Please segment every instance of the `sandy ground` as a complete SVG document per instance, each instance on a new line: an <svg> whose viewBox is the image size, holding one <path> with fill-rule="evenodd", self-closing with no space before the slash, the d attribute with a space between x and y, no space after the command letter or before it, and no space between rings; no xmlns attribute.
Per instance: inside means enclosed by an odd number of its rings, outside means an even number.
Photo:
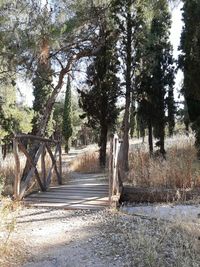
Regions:
<svg viewBox="0 0 200 267"><path fill-rule="evenodd" d="M158 218L152 219L149 215L144 218L142 216L125 214L119 211L109 210L90 211L88 210L82 211L22 208L16 216L16 225L9 242L10 251L7 252L7 256L0 258L0 267L115 267L145 267L149 266L156 267L172 267L176 266L185 267L195 267L200 266L200 224L196 222L192 224L184 223L180 221L171 222Z"/></svg>
<svg viewBox="0 0 200 267"><path fill-rule="evenodd" d="M175 206L167 205L144 205L142 206L126 206L121 208L121 211L107 209L94 211L88 210L69 210L38 208L30 208L22 207L16 211L11 211L10 216L16 219L14 230L11 235L6 253L0 253L0 267L115 267L145 267L149 266L156 267L172 267L176 266L185 267L195 267L200 266L200 230L199 207L194 205L179 205Z"/></svg>
<svg viewBox="0 0 200 267"><path fill-rule="evenodd" d="M173 222L176 221L188 222L193 223L200 223L200 206L198 205L187 205L159 204L154 204L152 205L145 205L129 206L125 206L121 208L121 211L125 212L125 213L133 215L148 216L151 218L160 219Z"/></svg>
<svg viewBox="0 0 200 267"><path fill-rule="evenodd" d="M16 244L16 255L14 254L7 257L5 262L0 264L1 266L12 267L16 266L31 267L77 267L102 267L106 266L110 267L119 266L132 266L124 262L126 255L118 255L118 252L113 249L111 230L115 213L110 212L109 210L91 211L73 211L45 209L30 209L24 208L19 211L17 218L16 228L10 239L10 244Z"/></svg>

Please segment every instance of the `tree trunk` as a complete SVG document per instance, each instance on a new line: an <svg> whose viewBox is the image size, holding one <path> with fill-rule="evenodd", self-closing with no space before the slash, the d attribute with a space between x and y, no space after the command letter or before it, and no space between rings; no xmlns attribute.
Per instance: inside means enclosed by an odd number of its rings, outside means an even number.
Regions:
<svg viewBox="0 0 200 267"><path fill-rule="evenodd" d="M165 117L165 102L164 95L165 97L165 92L163 88L160 88L159 95L159 107L158 111L159 113L158 128L159 130L160 152L162 155L164 159L165 157L166 152L165 149Z"/></svg>
<svg viewBox="0 0 200 267"><path fill-rule="evenodd" d="M150 155L153 155L153 136L152 125L151 120L149 120L148 125L148 136L149 150Z"/></svg>
<svg viewBox="0 0 200 267"><path fill-rule="evenodd" d="M106 154L107 140L107 136L108 130L107 125L102 125L101 128L100 139L100 143L99 160L100 166L101 168L105 168L106 164Z"/></svg>
<svg viewBox="0 0 200 267"><path fill-rule="evenodd" d="M78 61L81 58L96 55L97 52L98 54L99 48L93 50L88 49L80 51L76 56L74 55L70 57L65 67L60 71L57 84L54 88L44 108L44 111L42 115L38 120L37 127L38 128L34 129L34 133L36 136L45 137L45 133L52 111L55 102L58 95L62 88L64 78L69 71L70 71L72 66L74 62ZM36 154L39 147L39 143L37 142L31 146L29 152L32 158L34 158ZM30 168L30 165L27 160L22 177L22 180L24 180Z"/></svg>
<svg viewBox="0 0 200 267"><path fill-rule="evenodd" d="M65 148L65 153L68 154L69 152L69 139L66 139L65 141L65 145L64 150Z"/></svg>
<svg viewBox="0 0 200 267"><path fill-rule="evenodd" d="M131 70L132 64L132 36L131 13L130 6L128 7L127 20L127 34L126 53L127 57L126 60L126 92L125 97L126 95L125 104L125 110L123 122L123 146L122 144L123 161L121 165L122 170L126 172L129 170L129 139L130 119L130 114L131 94L131 74L132 68Z"/></svg>
<svg viewBox="0 0 200 267"><path fill-rule="evenodd" d="M166 129L162 128L160 134L160 152L163 156L165 159L165 155L166 153L164 144L165 134L164 130Z"/></svg>

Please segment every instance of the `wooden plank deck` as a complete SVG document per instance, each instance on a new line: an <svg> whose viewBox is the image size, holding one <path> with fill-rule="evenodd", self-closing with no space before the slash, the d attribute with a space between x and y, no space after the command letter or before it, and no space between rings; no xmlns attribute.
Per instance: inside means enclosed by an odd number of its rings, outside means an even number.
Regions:
<svg viewBox="0 0 200 267"><path fill-rule="evenodd" d="M71 179L68 183L60 186L54 186L49 188L47 192L41 192L33 193L28 196L24 198L24 204L29 206L40 207L46 207L68 209L101 209L105 208L109 206L109 189L108 182L105 178L105 174L75 174L75 177Z"/></svg>

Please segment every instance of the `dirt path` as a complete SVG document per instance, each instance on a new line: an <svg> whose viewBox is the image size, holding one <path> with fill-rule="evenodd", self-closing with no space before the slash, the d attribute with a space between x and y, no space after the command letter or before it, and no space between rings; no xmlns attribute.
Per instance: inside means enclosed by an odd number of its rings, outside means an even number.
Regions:
<svg viewBox="0 0 200 267"><path fill-rule="evenodd" d="M71 211L42 209L22 209L18 215L16 231L14 232L10 241L17 245L19 255L18 262L16 262L16 258L11 257L5 266L42 267L49 267L53 266L62 267L68 266L70 267L83 266L87 267L114 266L128 266L123 264L122 259L114 250L113 252L112 244L106 237L111 227L109 217L111 220L112 214L108 211Z"/></svg>
<svg viewBox="0 0 200 267"><path fill-rule="evenodd" d="M143 218L139 216L132 216L118 212L109 210L93 211L74 211L42 209L27 209L22 208L17 217L16 228L10 239L10 252L7 257L0 258L0 267L115 267L145 267L149 266L156 267L171 267L175 266L188 267L193 267L200 266L199 239L199 224L191 225L180 222L174 222L172 223L161 220Z"/></svg>

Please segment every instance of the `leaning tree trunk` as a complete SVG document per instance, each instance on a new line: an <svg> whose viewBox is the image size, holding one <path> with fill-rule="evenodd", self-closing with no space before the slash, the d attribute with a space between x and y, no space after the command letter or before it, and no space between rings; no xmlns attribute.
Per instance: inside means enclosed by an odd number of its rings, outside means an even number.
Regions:
<svg viewBox="0 0 200 267"><path fill-rule="evenodd" d="M84 57L93 56L97 54L100 48L101 47L99 47L94 49L89 49L83 50L76 54L77 55L72 55L69 59L65 67L62 68L59 74L57 85L54 88L44 108L44 111L40 118L38 119L37 128L35 135L41 137L45 137L45 134L50 117L57 97L62 88L64 78L70 71L74 62L78 61L79 59ZM29 153L32 158L34 158L39 148L39 143L37 142L29 149ZM24 180L25 179L27 174L30 169L30 165L27 160L26 165L22 176L22 180Z"/></svg>
<svg viewBox="0 0 200 267"><path fill-rule="evenodd" d="M101 127L100 140L99 146L100 144L99 159L100 167L103 168L105 168L106 164L106 154L107 140L107 136L108 130L107 125L102 125Z"/></svg>

